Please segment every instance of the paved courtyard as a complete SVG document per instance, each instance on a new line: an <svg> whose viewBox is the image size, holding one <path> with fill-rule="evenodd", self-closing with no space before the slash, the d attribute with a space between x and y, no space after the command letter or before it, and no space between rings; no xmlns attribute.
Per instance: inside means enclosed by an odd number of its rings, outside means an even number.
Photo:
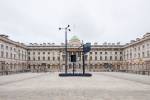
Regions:
<svg viewBox="0 0 150 100"><path fill-rule="evenodd" d="M91 73L94 75L91 77L60 77L59 78L58 73L27 73L17 74L6 76L0 76L0 100L150 100L150 76L146 76L133 74L124 73L108 72L100 72L98 73Z"/></svg>

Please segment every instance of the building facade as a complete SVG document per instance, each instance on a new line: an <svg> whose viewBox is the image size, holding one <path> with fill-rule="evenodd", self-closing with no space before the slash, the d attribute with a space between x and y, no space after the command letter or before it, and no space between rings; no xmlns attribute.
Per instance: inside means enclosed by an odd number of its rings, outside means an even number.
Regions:
<svg viewBox="0 0 150 100"><path fill-rule="evenodd" d="M16 42L9 39L8 36L4 35L0 35L0 70L1 74L6 74L20 72L28 71L37 72L58 71L64 71L65 63L65 44L63 43L59 44L61 45L57 45L54 43L44 43L40 44L34 43L30 43L29 45L25 45L22 43ZM94 43L91 48L91 50L89 53L85 54L85 67L87 71L114 71L137 72L148 73L149 70L150 72L150 33L146 33L142 38L138 38L135 40L131 40L131 42L124 45L122 45L118 42L117 44L113 43L104 43L100 45L98 43ZM75 64L75 70L78 72L82 71L82 48L80 48L81 44L82 44L80 40L75 36L73 36L69 41L67 50L68 54L68 71L72 71L73 64L70 60L70 56L74 53L77 57L77 61Z"/></svg>
<svg viewBox="0 0 150 100"><path fill-rule="evenodd" d="M16 42L9 39L8 36L4 35L0 35L0 74L6 74L13 73L22 72L28 69L26 67L27 65L27 47L22 43Z"/></svg>

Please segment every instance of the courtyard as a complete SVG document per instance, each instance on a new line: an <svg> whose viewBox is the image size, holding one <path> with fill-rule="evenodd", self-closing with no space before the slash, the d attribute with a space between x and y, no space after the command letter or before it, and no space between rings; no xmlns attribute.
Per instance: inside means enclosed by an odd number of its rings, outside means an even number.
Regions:
<svg viewBox="0 0 150 100"><path fill-rule="evenodd" d="M46 73L26 73L16 74L5 76L0 76L0 100L149 100L150 96L150 77L148 76L134 74L115 72L94 72L92 73L93 77L59 77L57 72L48 72Z"/></svg>

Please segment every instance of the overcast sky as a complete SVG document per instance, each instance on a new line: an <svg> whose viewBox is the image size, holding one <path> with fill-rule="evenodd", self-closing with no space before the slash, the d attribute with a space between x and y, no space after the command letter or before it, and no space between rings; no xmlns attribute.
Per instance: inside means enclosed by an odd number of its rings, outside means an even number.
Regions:
<svg viewBox="0 0 150 100"><path fill-rule="evenodd" d="M64 31L59 31L58 28L63 27L70 23L72 32L68 32L68 39L70 39L73 35L77 35L81 40L92 42L97 42L102 43L106 41L109 42L119 42L124 43L128 42L132 39L136 39L138 37L142 37L146 32L150 32L150 0L0 0L0 33L9 35L11 39L22 42L26 43L35 42L39 43L48 42L52 42L59 43L64 42Z"/></svg>

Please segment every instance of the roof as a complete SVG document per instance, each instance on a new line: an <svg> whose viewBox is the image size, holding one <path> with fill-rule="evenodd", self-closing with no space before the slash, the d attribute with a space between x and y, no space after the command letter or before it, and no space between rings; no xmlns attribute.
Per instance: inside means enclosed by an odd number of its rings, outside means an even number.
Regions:
<svg viewBox="0 0 150 100"><path fill-rule="evenodd" d="M70 40L80 40L78 37L74 35Z"/></svg>

